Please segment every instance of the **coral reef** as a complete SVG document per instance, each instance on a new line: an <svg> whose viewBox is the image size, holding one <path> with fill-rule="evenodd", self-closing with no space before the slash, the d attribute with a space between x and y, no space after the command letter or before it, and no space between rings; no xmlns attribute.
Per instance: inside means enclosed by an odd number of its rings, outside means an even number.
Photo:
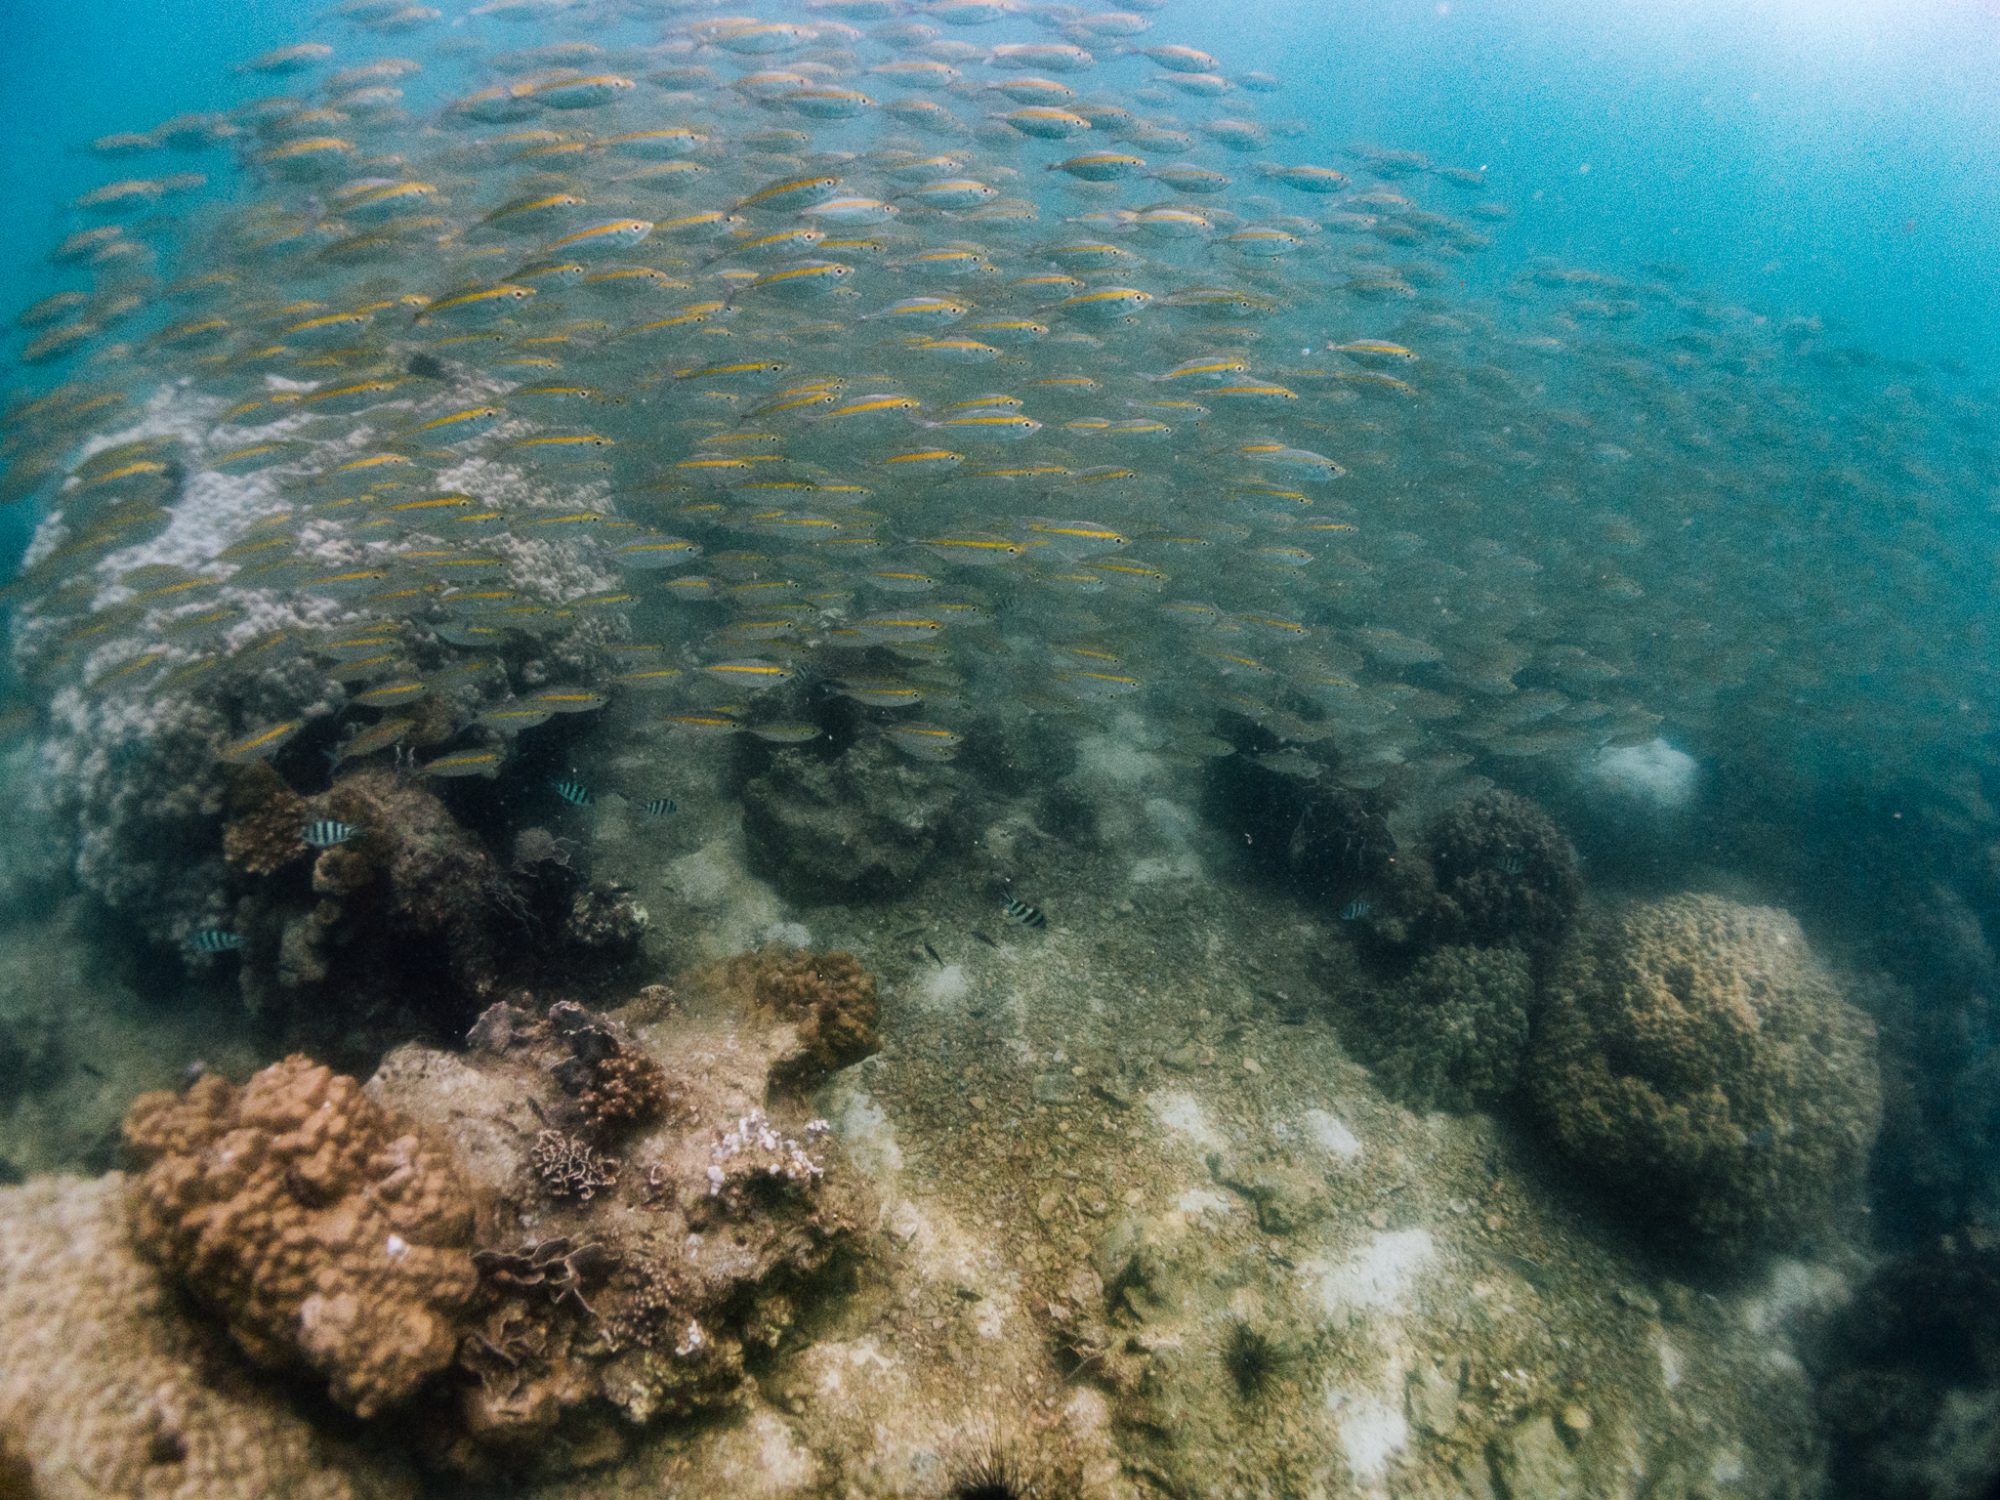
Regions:
<svg viewBox="0 0 2000 1500"><path fill-rule="evenodd" d="M0 1445L0 1494L42 1500L273 1500L412 1500L415 1478L400 1461L317 1429L271 1383L256 1378L233 1349L185 1317L181 1298L158 1269L134 1251L127 1234L126 1183L115 1173L92 1181L51 1177L0 1193Z"/></svg>
<svg viewBox="0 0 2000 1500"><path fill-rule="evenodd" d="M1821 1415L1836 1453L1837 1494L1857 1500L1983 1500L2000 1490L2000 1239L1983 1229L1969 1228L1882 1264L1843 1311L1816 1361L1825 1382L1819 1396Z"/></svg>
<svg viewBox="0 0 2000 1500"><path fill-rule="evenodd" d="M1363 986L1353 1007L1352 1051L1371 1068L1384 1090L1412 1107L1463 1110L1494 1103L1514 1090L1529 1043L1535 988L1529 956L1519 948L1452 945L1423 952L1404 976L1387 984Z"/></svg>
<svg viewBox="0 0 2000 1500"><path fill-rule="evenodd" d="M429 787L382 767L351 771L323 794L302 798L261 765L243 773L230 793L235 814L224 830L225 846L249 883L234 920L245 939L239 982L252 1011L289 1044L357 1070L372 1065L386 1045L415 1036L456 1037L495 995L503 970L533 975L537 964L572 971L580 962L609 967L633 956L650 919L621 886L592 884L570 847L539 829L523 832L514 863L504 867ZM298 836L306 822L323 818L357 830L345 841L313 853Z"/></svg>
<svg viewBox="0 0 2000 1500"><path fill-rule="evenodd" d="M296 793L267 764L259 762L242 770L227 790L224 807L223 852L227 863L251 876L269 876L310 852L301 832L313 816L310 804Z"/></svg>
<svg viewBox="0 0 2000 1500"><path fill-rule="evenodd" d="M776 945L728 960L713 973L713 982L794 1027L794 1042L774 1068L774 1076L794 1087L809 1086L827 1073L861 1060L878 1047L876 981L850 952L819 953Z"/></svg>
<svg viewBox="0 0 2000 1500"><path fill-rule="evenodd" d="M571 1057L555 1069L555 1078L572 1097L581 1128L595 1139L617 1138L633 1128L655 1122L669 1106L673 1098L665 1072L655 1060L630 1042L623 1030L570 1001L551 1006L546 1020L550 1029L568 1045Z"/></svg>
<svg viewBox="0 0 2000 1500"><path fill-rule="evenodd" d="M1544 811L1526 799L1496 788L1447 808L1426 830L1422 849L1433 873L1436 891L1426 925L1433 942L1520 943L1544 953L1561 943L1574 918L1582 890L1574 849Z"/></svg>
<svg viewBox="0 0 2000 1500"><path fill-rule="evenodd" d="M811 749L783 751L772 756L769 767L742 787L743 827L754 866L790 898L807 902L891 896L912 886L940 855L964 842L967 784L951 766L913 763L878 737L860 740L844 753L830 758Z"/></svg>
<svg viewBox="0 0 2000 1500"><path fill-rule="evenodd" d="M1857 1186L1881 1119L1881 1092L1872 1022L1846 1001L1790 914L1706 895L1684 895L1612 911L1577 938L1551 981L1530 1057L1535 1101L1556 1142L1668 1243L1685 1243L1724 1262L1791 1241L1822 1222Z"/></svg>
<svg viewBox="0 0 2000 1500"><path fill-rule="evenodd" d="M827 993L840 998L846 1016L874 987L866 975L835 964L830 978L787 967L779 990L805 1009L802 1018L782 1013L752 987L722 983L729 966L674 993L652 992L617 1017L559 1002L544 1015L503 1003L480 1018L464 1057L411 1045L389 1055L369 1088L384 1103L448 1131L492 1209L482 1216L477 1260L483 1288L475 1323L457 1351L461 1389L430 1421L439 1462L477 1472L502 1462L557 1471L601 1462L649 1424L738 1403L748 1369L789 1346L802 1309L839 1284L855 1254L866 1201L820 1122L774 1093L774 1074L812 1052L800 1042Z"/></svg>
<svg viewBox="0 0 2000 1500"><path fill-rule="evenodd" d="M221 1318L237 1345L262 1366L313 1373L339 1404L365 1418L407 1401L453 1359L477 1278L470 1256L474 1205L453 1161L400 1119L365 1097L356 1082L294 1055L262 1071L240 1088L213 1074L197 1080L184 1095L152 1093L135 1101L126 1123L127 1143L143 1173L132 1182L133 1234L139 1249Z"/></svg>
<svg viewBox="0 0 2000 1500"><path fill-rule="evenodd" d="M596 959L614 961L636 955L650 923L650 915L626 887L613 883L596 883L574 894L561 934L564 945L573 951L589 954Z"/></svg>
<svg viewBox="0 0 2000 1500"><path fill-rule="evenodd" d="M172 507L159 512L164 530L134 532L71 590L39 594L14 611L8 645L23 682L45 707L35 779L80 886L119 912L132 932L164 947L225 916L232 866L209 854L236 769L218 759L218 748L251 727L298 719L311 726L276 766L305 786L351 699L309 647L373 614L295 586L295 573L247 567L184 606L137 610L129 580L136 570L215 558L287 508L283 469L241 475L205 467L204 459L249 441L288 437L298 417L253 430L224 423L225 404L170 380L150 396L131 427L92 438L91 446L169 441L175 451ZM509 586L546 605L608 589L617 581L580 544L502 536L489 539ZM473 458L436 471L435 483L522 509L573 508L602 494L572 477L561 483L489 458ZM502 654L521 686L581 677L597 645L623 626L579 612L542 639L515 639ZM297 559L308 568L354 567L369 549L336 528L311 527L292 541ZM24 561L29 572L76 541L73 501L45 513ZM426 667L465 660L418 615L396 620L413 655ZM187 611L217 610L227 619L212 635L186 635ZM115 675L150 650L161 652L162 677ZM463 701L444 727L465 719Z"/></svg>

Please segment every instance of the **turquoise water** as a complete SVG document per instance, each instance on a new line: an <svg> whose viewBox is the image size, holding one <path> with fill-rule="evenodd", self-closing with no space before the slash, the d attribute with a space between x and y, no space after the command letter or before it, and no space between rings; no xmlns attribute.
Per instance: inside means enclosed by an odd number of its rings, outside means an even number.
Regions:
<svg viewBox="0 0 2000 1500"><path fill-rule="evenodd" d="M1963 1436L2000 1397L1991 1294L2000 1283L2000 690L1992 615L2000 356L2000 14L1990 6L1268 3L1098 12L1004 0L442 5L351 0L320 15L279 4L7 9L0 306L12 312L0 530L8 630L0 718L0 1194L63 1193L62 1175L135 1168L135 1227L104 1231L229 1337L282 1422L371 1445L433 1492L642 1492L668 1470L721 1494L730 1432L789 1433L799 1495L1454 1494L1608 1494L1710 1474L1717 1495L1993 1496L2000 1459ZM928 1397L961 1365L1063 1417L1096 1489L904 1431L857 1397L843 1427L798 1373L876 1345ZM234 1162L296 1147L231 1089L290 1052L362 1080L405 1046L334 1138L370 1143L359 1166L302 1160L241 1187ZM243 1229L342 1202L355 1216L313 1220L330 1293L300 1298L268 1264L188 1249L201 1195L261 1194ZM60 1473L46 1408L0 1383L0 1457ZM294 1060L252 1088L335 1089ZM368 1334L410 1328L406 1362L371 1360ZM214 139L175 146L157 128L198 111ZM440 1154L406 1166L413 1119Z"/></svg>

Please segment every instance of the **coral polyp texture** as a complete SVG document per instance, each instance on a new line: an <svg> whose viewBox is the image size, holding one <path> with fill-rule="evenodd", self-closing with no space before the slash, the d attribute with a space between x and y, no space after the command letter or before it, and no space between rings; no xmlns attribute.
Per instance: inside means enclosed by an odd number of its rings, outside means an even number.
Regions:
<svg viewBox="0 0 2000 1500"><path fill-rule="evenodd" d="M50 1177L0 1192L0 1495L16 1500L413 1500L417 1485L406 1465L318 1429L292 1405L286 1392L253 1371L208 1329L188 1319L174 1285L128 1241L124 1179L111 1173L93 1181Z"/></svg>
<svg viewBox="0 0 2000 1500"><path fill-rule="evenodd" d="M741 955L722 964L713 977L721 987L794 1028L794 1043L775 1068L778 1078L793 1085L809 1084L824 1074L859 1061L878 1048L876 982L853 954L839 951L817 952L778 945Z"/></svg>
<svg viewBox="0 0 2000 1500"><path fill-rule="evenodd" d="M1568 932L1582 891L1574 848L1546 813L1527 799L1505 791L1492 790L1450 806L1426 831L1423 847L1437 886L1429 925L1440 942L1518 942L1543 951L1556 946Z"/></svg>
<svg viewBox="0 0 2000 1500"><path fill-rule="evenodd" d="M220 1319L237 1345L260 1366L311 1374L341 1406L364 1418L407 1401L453 1360L478 1277L470 1255L475 1205L455 1161L406 1122L368 1098L355 1081L296 1055L262 1070L241 1087L209 1074L180 1095L162 1092L140 1096L127 1116L125 1138L140 1172L131 1187L132 1233L139 1249Z"/></svg>
<svg viewBox="0 0 2000 1500"><path fill-rule="evenodd" d="M1369 1065L1385 1091L1414 1107L1464 1110L1497 1101L1513 1091L1528 1044L1535 991L1529 956L1519 948L1450 945L1423 954L1403 977L1391 983L1366 988L1351 1041L1358 1056Z"/></svg>
<svg viewBox="0 0 2000 1500"><path fill-rule="evenodd" d="M1850 1003L1788 912L1689 893L1615 910L1593 923L1562 958L1545 1001L1528 1067L1538 1108L1560 1146L1672 1247L1681 1243L1723 1262L1794 1241L1824 1222L1856 1191L1880 1122L1882 1097L1872 1020Z"/></svg>

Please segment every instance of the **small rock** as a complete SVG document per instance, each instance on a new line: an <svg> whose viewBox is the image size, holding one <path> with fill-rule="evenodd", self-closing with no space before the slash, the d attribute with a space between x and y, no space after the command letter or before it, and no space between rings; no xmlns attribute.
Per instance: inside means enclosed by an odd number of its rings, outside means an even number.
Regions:
<svg viewBox="0 0 2000 1500"><path fill-rule="evenodd" d="M1692 1288L1681 1282L1667 1281L1661 1287L1660 1305L1664 1319L1671 1322L1688 1322L1694 1318L1699 1308L1699 1296Z"/></svg>
<svg viewBox="0 0 2000 1500"><path fill-rule="evenodd" d="M1647 1316L1656 1318L1660 1315L1661 1307L1659 1301L1650 1294L1635 1288L1621 1287L1616 1290L1616 1300L1623 1306Z"/></svg>
<svg viewBox="0 0 2000 1500"><path fill-rule="evenodd" d="M1573 1445L1590 1431L1593 1419L1589 1410L1580 1404L1572 1402L1566 1405L1558 1415L1558 1423L1564 1435Z"/></svg>
<svg viewBox="0 0 2000 1500"><path fill-rule="evenodd" d="M1406 1388L1406 1402L1409 1421L1419 1430L1440 1438L1448 1437L1457 1429L1460 1388L1457 1379L1434 1365L1427 1364L1409 1376Z"/></svg>
<svg viewBox="0 0 2000 1500"><path fill-rule="evenodd" d="M1035 1102L1045 1104L1065 1104L1075 1102L1080 1095L1080 1091L1074 1078L1064 1073L1048 1073L1036 1076L1031 1088L1031 1095Z"/></svg>
<svg viewBox="0 0 2000 1500"><path fill-rule="evenodd" d="M1161 1060L1165 1065L1178 1071L1193 1071L1201 1066L1201 1053L1194 1043L1188 1043L1165 1054Z"/></svg>
<svg viewBox="0 0 2000 1500"><path fill-rule="evenodd" d="M1488 1449L1494 1480L1504 1500L1568 1500L1577 1493L1578 1467L1547 1414L1527 1418L1494 1439Z"/></svg>
<svg viewBox="0 0 2000 1500"><path fill-rule="evenodd" d="M1134 1095L1130 1087L1118 1078L1104 1078L1096 1081L1093 1085L1094 1092L1104 1100L1120 1108L1127 1108L1133 1103Z"/></svg>
<svg viewBox="0 0 2000 1500"><path fill-rule="evenodd" d="M1253 1057L1245 1056L1242 1065L1245 1072L1252 1075L1262 1075L1264 1070L1259 1062Z"/></svg>

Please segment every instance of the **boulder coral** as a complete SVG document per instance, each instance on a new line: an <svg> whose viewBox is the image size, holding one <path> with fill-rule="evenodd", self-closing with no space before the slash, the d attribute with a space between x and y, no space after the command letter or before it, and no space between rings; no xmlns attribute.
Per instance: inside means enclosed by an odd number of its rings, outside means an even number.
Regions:
<svg viewBox="0 0 2000 1500"><path fill-rule="evenodd" d="M208 1074L182 1094L160 1092L140 1096L126 1118L125 1140L141 1172L131 1183L132 1234L139 1249L222 1321L235 1342L254 1362L269 1368L307 1373L323 1382L336 1403L367 1418L407 1401L453 1360L478 1277L470 1255L475 1206L454 1161L403 1120L365 1097L355 1081L295 1055L266 1068L240 1087Z"/></svg>
<svg viewBox="0 0 2000 1500"><path fill-rule="evenodd" d="M1559 1146L1665 1239L1681 1239L1708 1258L1725 1262L1788 1243L1820 1224L1857 1189L1879 1126L1882 1097L1872 1021L1846 1000L1788 912L1687 893L1609 912L1578 938L1558 965L1543 1006L1529 1062L1536 1106Z"/></svg>
<svg viewBox="0 0 2000 1500"><path fill-rule="evenodd" d="M1556 825L1534 802L1497 788L1453 804L1429 825L1423 840L1423 852L1437 887L1427 924L1434 942L1521 943L1543 953L1560 944L1572 925L1582 890L1574 848Z"/></svg>
<svg viewBox="0 0 2000 1500"><path fill-rule="evenodd" d="M1356 1056L1370 1067L1385 1091L1414 1108L1466 1110L1495 1102L1513 1092L1528 1046L1535 990L1529 955L1519 948L1452 945L1425 952L1402 978L1372 990L1357 1008L1352 1040Z"/></svg>
<svg viewBox="0 0 2000 1500"><path fill-rule="evenodd" d="M271 1382L256 1378L236 1353L187 1316L172 1284L128 1240L124 1179L111 1173L93 1181L52 1177L0 1191L0 1462L0 1495L66 1500L413 1500L417 1483L405 1464L318 1429Z"/></svg>
<svg viewBox="0 0 2000 1500"><path fill-rule="evenodd" d="M725 961L711 976L721 990L793 1027L794 1041L774 1067L774 1079L795 1086L808 1086L833 1071L860 1061L878 1048L876 982L856 957L844 951L817 952L776 945Z"/></svg>

